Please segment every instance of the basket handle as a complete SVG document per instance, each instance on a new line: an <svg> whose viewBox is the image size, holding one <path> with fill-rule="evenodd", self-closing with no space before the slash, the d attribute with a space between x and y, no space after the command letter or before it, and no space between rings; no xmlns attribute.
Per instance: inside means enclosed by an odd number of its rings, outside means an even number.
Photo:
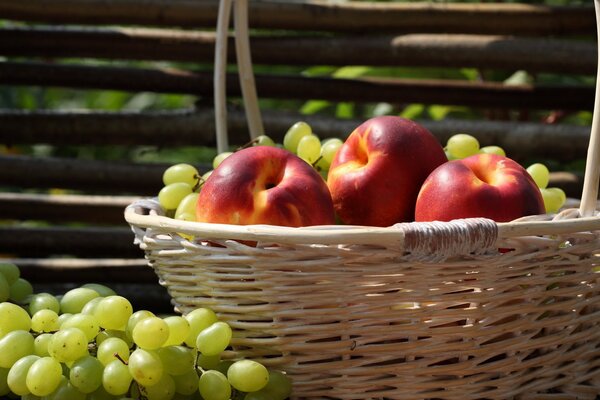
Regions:
<svg viewBox="0 0 600 400"><path fill-rule="evenodd" d="M589 143L586 161L585 173L583 186L582 199L579 210L581 216L586 217L593 215L597 206L598 196L598 188L600 177L600 81L600 47L598 54L598 65L594 109ZM600 46L600 0L594 0L595 7L598 42Z"/></svg>

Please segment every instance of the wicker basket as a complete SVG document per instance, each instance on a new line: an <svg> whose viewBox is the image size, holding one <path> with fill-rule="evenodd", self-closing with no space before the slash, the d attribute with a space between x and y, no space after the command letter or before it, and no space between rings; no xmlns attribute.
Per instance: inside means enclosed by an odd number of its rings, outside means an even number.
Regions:
<svg viewBox="0 0 600 400"><path fill-rule="evenodd" d="M202 305L213 309L234 328L233 349L226 354L230 357L250 357L287 371L293 379L295 398L368 399L594 399L600 391L600 217L596 211L599 161L598 123L595 118L581 207L568 209L557 215L541 215L501 224L485 219L472 219L441 223L404 223L386 228L339 226L292 228L272 226L236 226L178 221L165 217L156 200L141 200L129 206L124 214L148 260L171 295L175 308L183 312ZM227 22L228 0L221 1L220 25ZM236 7L243 17L244 2L236 0ZM243 18L236 18L236 30L242 30ZM194 235L192 242L178 233ZM256 246L247 246L244 241L256 242ZM217 116L224 114L217 103Z"/></svg>

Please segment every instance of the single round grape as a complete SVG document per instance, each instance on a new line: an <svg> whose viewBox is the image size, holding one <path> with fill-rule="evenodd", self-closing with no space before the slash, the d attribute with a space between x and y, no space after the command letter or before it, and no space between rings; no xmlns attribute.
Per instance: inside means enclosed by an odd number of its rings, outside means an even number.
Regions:
<svg viewBox="0 0 600 400"><path fill-rule="evenodd" d="M455 134L448 139L446 148L450 153L453 156L457 158L464 158L478 153L480 148L478 140L474 137L470 135L466 134Z"/></svg>
<svg viewBox="0 0 600 400"><path fill-rule="evenodd" d="M247 359L243 359L233 363L228 370L227 377L230 384L237 390L245 392L254 392L259 390L266 386L269 380L269 372L265 366L255 361Z"/></svg>
<svg viewBox="0 0 600 400"><path fill-rule="evenodd" d="M321 150L321 154L324 160L330 165L335 155L339 149L343 144L342 140L338 138L332 138L323 143Z"/></svg>
<svg viewBox="0 0 600 400"><path fill-rule="evenodd" d="M43 397L43 400L86 400L86 395L73 386L67 378L64 375L61 379L59 384L55 391L48 395Z"/></svg>
<svg viewBox="0 0 600 400"><path fill-rule="evenodd" d="M51 310L58 314L60 311L60 304L58 299L53 295L49 293L37 293L32 296L29 303L29 313L33 316L37 312L41 310L46 309Z"/></svg>
<svg viewBox="0 0 600 400"><path fill-rule="evenodd" d="M540 188L540 192L541 192L544 203L546 213L557 213L564 204L566 200L566 196L563 191L559 188Z"/></svg>
<svg viewBox="0 0 600 400"><path fill-rule="evenodd" d="M162 363L165 372L171 375L179 375L187 373L190 370L194 370L195 358L196 355L194 350L183 346L168 346L158 349L156 352Z"/></svg>
<svg viewBox="0 0 600 400"><path fill-rule="evenodd" d="M87 339L84 332L77 328L71 327L69 328L62 329L55 333L48 344L48 351L50 356L61 362L65 362L74 361L88 354Z"/></svg>
<svg viewBox="0 0 600 400"><path fill-rule="evenodd" d="M320 157L321 153L321 143L319 138L315 135L307 135L301 138L298 144L296 151L297 155L311 165Z"/></svg>
<svg viewBox="0 0 600 400"><path fill-rule="evenodd" d="M145 387L145 391L147 400L170 400L174 397L176 389L176 385L172 377L167 374L163 374L161 378L157 384L147 387Z"/></svg>
<svg viewBox="0 0 600 400"><path fill-rule="evenodd" d="M173 375L172 377L175 383L175 392L184 395L191 395L199 391L199 387L198 385L199 381L199 377L196 371L192 369L186 373L181 375Z"/></svg>
<svg viewBox="0 0 600 400"><path fill-rule="evenodd" d="M533 179L538 187L541 189L546 188L549 182L550 173L548 169L544 164L540 163L534 163L526 169Z"/></svg>
<svg viewBox="0 0 600 400"><path fill-rule="evenodd" d="M262 390L268 391L271 396L271 400L284 400L290 397L292 392L292 382L290 378L285 374L280 371L273 370L269 372L269 380L266 386Z"/></svg>
<svg viewBox="0 0 600 400"><path fill-rule="evenodd" d="M83 393L92 393L102 385L102 379L104 366L97 358L90 356L84 356L73 363L70 368L69 373L69 379L72 385Z"/></svg>
<svg viewBox="0 0 600 400"><path fill-rule="evenodd" d="M146 350L138 348L131 353L128 364L129 371L134 380L143 386L151 386L158 383L163 374L163 365L159 357L154 351Z"/></svg>
<svg viewBox="0 0 600 400"><path fill-rule="evenodd" d="M139 322L144 319L157 316L150 311L146 310L138 310L131 315L128 320L125 331L128 337L132 339L133 330L135 326Z"/></svg>
<svg viewBox="0 0 600 400"><path fill-rule="evenodd" d="M10 388L9 388L7 380L10 369L4 368L0 368L0 396L5 396L11 392Z"/></svg>
<svg viewBox="0 0 600 400"><path fill-rule="evenodd" d="M48 347L49 343L52 338L53 334L49 333L43 333L39 335L34 339L34 354L41 357L49 356Z"/></svg>
<svg viewBox="0 0 600 400"><path fill-rule="evenodd" d="M96 314L95 313L96 308L100 301L101 301L105 298L101 296L92 299L85 304L81 311L81 314L92 315Z"/></svg>
<svg viewBox="0 0 600 400"><path fill-rule="evenodd" d="M107 392L102 385L100 387L93 392L87 395L86 400L115 400L115 396Z"/></svg>
<svg viewBox="0 0 600 400"><path fill-rule="evenodd" d="M59 314L58 320L59 324L59 326L62 326L67 320L71 318L74 314L68 313L62 313L64 314Z"/></svg>
<svg viewBox="0 0 600 400"><path fill-rule="evenodd" d="M181 215L187 213L195 215L196 210L196 206L199 195L199 193L193 192L184 197L179 204L175 212L174 217L177 218Z"/></svg>
<svg viewBox="0 0 600 400"><path fill-rule="evenodd" d="M34 338L28 331L22 330L16 330L8 333L0 339L0 368L11 368L16 361L23 357L34 353Z"/></svg>
<svg viewBox="0 0 600 400"><path fill-rule="evenodd" d="M130 348L124 340L114 337L110 337L112 338L108 338L98 345L96 358L104 365L107 365L111 362L118 359L117 355L125 362L127 362L129 358L130 352Z"/></svg>
<svg viewBox="0 0 600 400"><path fill-rule="evenodd" d="M166 169L163 174L162 179L165 186L175 183L182 182L194 187L198 181L199 173L197 169L193 166L189 164L184 163L180 163L171 166Z"/></svg>
<svg viewBox="0 0 600 400"><path fill-rule="evenodd" d="M6 279L9 285L14 284L20 277L20 270L18 266L13 263L4 262L0 262L0 272Z"/></svg>
<svg viewBox="0 0 600 400"><path fill-rule="evenodd" d="M128 365L124 364L119 360L114 360L105 366L103 371L102 382L103 388L109 393L115 396L120 396L125 394L128 392L133 378L132 377Z"/></svg>
<svg viewBox="0 0 600 400"><path fill-rule="evenodd" d="M130 349L133 347L133 340L127 336L126 332L122 330L101 330L99 334L95 337L96 344L99 345L105 340L109 338L115 337L121 339L126 342Z"/></svg>
<svg viewBox="0 0 600 400"><path fill-rule="evenodd" d="M10 286L7 280L4 275L0 274L0 301L7 301L10 297Z"/></svg>
<svg viewBox="0 0 600 400"><path fill-rule="evenodd" d="M221 361L221 357L220 354L218 355L209 356L201 354L198 354L197 359L197 365L203 369L206 370L213 369L217 369Z"/></svg>
<svg viewBox="0 0 600 400"><path fill-rule="evenodd" d="M177 182L169 185L165 186L159 191L158 196L158 200L162 208L166 210L176 210L181 201L189 194L192 193L192 189L193 187L186 183L181 182Z"/></svg>
<svg viewBox="0 0 600 400"><path fill-rule="evenodd" d="M127 299L121 296L116 295L106 297L101 300L96 307L94 314L100 326L105 329L125 329L129 318L132 314L132 305Z"/></svg>
<svg viewBox="0 0 600 400"><path fill-rule="evenodd" d="M275 145L275 141L274 143L273 139L266 135L259 135L256 139L255 145L258 146L269 146L274 147Z"/></svg>
<svg viewBox="0 0 600 400"><path fill-rule="evenodd" d="M227 323L220 321L213 323L213 324L199 333L197 338L196 345L197 348L202 354L210 356L219 354L225 350L231 341L232 333L231 327Z"/></svg>
<svg viewBox="0 0 600 400"><path fill-rule="evenodd" d="M217 168L226 158L233 154L233 152L222 152L215 156L212 163L213 169L217 169Z"/></svg>
<svg viewBox="0 0 600 400"><path fill-rule="evenodd" d="M15 362L11 368L8 371L6 378L7 385L13 393L19 396L23 396L30 393L30 391L26 383L27 373L32 364L41 357L34 355L26 355Z"/></svg>
<svg viewBox="0 0 600 400"><path fill-rule="evenodd" d="M31 319L32 323L31 330L38 333L51 332L57 331L59 328L58 314L54 311L49 309L42 309L33 314Z"/></svg>
<svg viewBox="0 0 600 400"><path fill-rule="evenodd" d="M188 313L184 317L188 322L190 326L190 331L188 336L185 342L189 347L195 347L196 345L197 337L200 332L214 323L218 321L216 314L211 310L207 308L197 308Z"/></svg>
<svg viewBox="0 0 600 400"><path fill-rule="evenodd" d="M180 316L169 316L163 319L169 328L169 336L163 346L178 345L183 344L189 335L190 331L190 324L184 317Z"/></svg>
<svg viewBox="0 0 600 400"><path fill-rule="evenodd" d="M112 295L116 295L116 292L111 288L105 285L96 283L87 283L83 285L80 287L87 288L88 288L96 291L100 296L101 297L107 297Z"/></svg>
<svg viewBox="0 0 600 400"><path fill-rule="evenodd" d="M283 145L285 149L293 153L296 153L299 143L302 137L312 134L312 130L310 126L306 122L300 121L292 125L288 130L284 136L283 141Z"/></svg>
<svg viewBox="0 0 600 400"><path fill-rule="evenodd" d="M10 300L15 302L20 303L24 302L27 298L33 294L33 288L30 282L23 278L18 278L10 287Z"/></svg>
<svg viewBox="0 0 600 400"><path fill-rule="evenodd" d="M27 311L15 304L6 302L2 302L0 305L0 324L1 330L5 333L16 330L22 330L29 331L31 327L31 319Z"/></svg>
<svg viewBox="0 0 600 400"><path fill-rule="evenodd" d="M61 329L72 327L78 328L83 331L88 341L89 342L93 341L98 334L100 330L99 324L96 318L92 315L91 315L81 313L73 315L60 326Z"/></svg>
<svg viewBox="0 0 600 400"><path fill-rule="evenodd" d="M229 400L231 395L231 386L227 379L227 377L220 372L214 370L210 370L203 373L200 377L198 385L201 396L205 400Z"/></svg>
<svg viewBox="0 0 600 400"><path fill-rule="evenodd" d="M51 357L41 357L32 364L27 373L26 380L27 387L31 393L40 396L47 396L56 390L60 383L63 375L63 371L60 362Z"/></svg>
<svg viewBox="0 0 600 400"><path fill-rule="evenodd" d="M135 326L132 333L133 340L139 347L150 350L155 350L161 347L165 343L169 336L169 328L162 318L156 317L151 317L139 321Z"/></svg>
<svg viewBox="0 0 600 400"><path fill-rule="evenodd" d="M485 146L481 148L479 152L483 154L493 154L502 156L506 156L504 149L498 146L492 145L488 146Z"/></svg>
<svg viewBox="0 0 600 400"><path fill-rule="evenodd" d="M99 297L99 293L92 289L79 287L80 288L75 288L68 291L64 294L60 301L60 309L62 313L68 313L75 314L80 313L86 304L86 303L95 298Z"/></svg>

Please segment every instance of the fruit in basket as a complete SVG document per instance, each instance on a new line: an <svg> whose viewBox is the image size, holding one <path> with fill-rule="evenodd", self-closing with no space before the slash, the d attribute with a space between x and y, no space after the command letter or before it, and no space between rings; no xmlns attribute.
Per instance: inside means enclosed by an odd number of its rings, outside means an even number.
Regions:
<svg viewBox="0 0 600 400"><path fill-rule="evenodd" d="M516 162L506 157L490 154L477 154L463 159L450 161L436 168L424 182L418 195L415 214L416 221L449 221L453 219L475 217L485 217L500 222L510 221L523 216L545 213L545 209L539 188L526 170Z"/></svg>
<svg viewBox="0 0 600 400"><path fill-rule="evenodd" d="M317 171L300 158L288 151L274 147L256 146L240 150L227 157L208 178L199 194L196 211L197 221L204 222L245 225L252 224L264 224L300 227L301 226L334 224L334 216L332 200L326 184Z"/></svg>
<svg viewBox="0 0 600 400"><path fill-rule="evenodd" d="M414 217L414 204L421 185L430 172L447 160L442 146L430 132L414 121L394 116L383 116L369 119L354 130L337 152L331 164L327 180L332 196L336 213L345 224L380 226L389 226L397 222L412 221Z"/></svg>

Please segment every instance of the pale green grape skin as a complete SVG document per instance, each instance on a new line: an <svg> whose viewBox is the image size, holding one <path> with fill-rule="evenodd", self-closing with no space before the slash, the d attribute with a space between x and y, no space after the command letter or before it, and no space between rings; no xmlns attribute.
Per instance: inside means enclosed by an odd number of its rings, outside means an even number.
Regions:
<svg viewBox="0 0 600 400"><path fill-rule="evenodd" d="M67 320L71 318L74 314L68 313L61 313L63 314L59 314L58 320L59 324L59 326L62 326Z"/></svg>
<svg viewBox="0 0 600 400"><path fill-rule="evenodd" d="M16 361L23 357L34 353L34 338L28 331L20 330L16 330L8 333L0 339L0 368L11 368Z"/></svg>
<svg viewBox="0 0 600 400"><path fill-rule="evenodd" d="M451 155L457 158L461 159L478 153L480 148L478 140L474 137L470 135L466 134L455 134L448 139L447 143L446 148Z"/></svg>
<svg viewBox="0 0 600 400"><path fill-rule="evenodd" d="M321 153L321 143L319 138L313 134L302 137L299 142L296 150L296 154L301 158L311 165L320 157Z"/></svg>
<svg viewBox="0 0 600 400"><path fill-rule="evenodd" d="M4 275L0 274L0 301L7 301L10 297L10 286L7 280Z"/></svg>
<svg viewBox="0 0 600 400"><path fill-rule="evenodd" d="M114 337L121 339L127 343L130 348L133 346L133 342L131 338L127 336L126 332L122 330L101 330L99 334L95 337L96 344L99 345L105 340L109 338Z"/></svg>
<svg viewBox="0 0 600 400"><path fill-rule="evenodd" d="M81 313L73 315L61 325L61 329L72 327L77 328L84 332L88 341L89 342L93 341L100 331L100 328L98 322L94 316L86 314Z"/></svg>
<svg viewBox="0 0 600 400"><path fill-rule="evenodd" d="M58 314L60 311L60 304L58 299L53 295L49 293L37 293L32 296L29 303L29 313L33 316L37 312L41 310L46 309L51 310Z"/></svg>
<svg viewBox="0 0 600 400"><path fill-rule="evenodd" d="M31 393L40 396L47 396L56 390L60 383L63 375L63 371L60 362L51 357L41 357L32 364L27 373L26 382L28 388Z"/></svg>
<svg viewBox="0 0 600 400"><path fill-rule="evenodd" d="M119 338L113 337L108 338L98 345L97 352L97 357L100 362L105 366L117 359L116 354L124 361L127 362L129 358L130 352L129 347L125 341Z"/></svg>
<svg viewBox="0 0 600 400"><path fill-rule="evenodd" d="M224 360L220 362L214 369L224 374L225 375L227 375L228 370L230 367L234 362L235 361L229 360Z"/></svg>
<svg viewBox="0 0 600 400"><path fill-rule="evenodd" d="M180 215L188 213L195 215L196 210L196 206L199 195L197 192L193 192L184 197L179 204L173 217L177 219Z"/></svg>
<svg viewBox="0 0 600 400"><path fill-rule="evenodd" d="M63 376L58 386L55 391L48 395L43 397L43 400L85 400L87 395L81 392L71 384L67 378Z"/></svg>
<svg viewBox="0 0 600 400"><path fill-rule="evenodd" d="M13 366L8 370L6 381L8 387L15 395L23 396L30 393L30 391L26 383L27 373L33 363L41 358L35 355L34 355L26 355L15 362Z"/></svg>
<svg viewBox="0 0 600 400"><path fill-rule="evenodd" d="M256 146L267 146L274 147L275 145L275 141L274 143L273 139L266 135L261 135L256 138Z"/></svg>
<svg viewBox="0 0 600 400"><path fill-rule="evenodd" d="M102 385L98 388L98 389L91 393L87 395L86 399L89 400L114 400L115 396L107 392Z"/></svg>
<svg viewBox="0 0 600 400"><path fill-rule="evenodd" d="M540 188L540 192L541 192L545 207L546 213L557 213L564 204L566 200L566 196L562 190L558 188Z"/></svg>
<svg viewBox="0 0 600 400"><path fill-rule="evenodd" d="M98 389L102 384L102 378L104 366L98 359L92 356L85 356L75 361L70 368L69 377L71 384L83 393L91 393Z"/></svg>
<svg viewBox="0 0 600 400"><path fill-rule="evenodd" d="M133 329L132 335L134 342L141 348L149 350L155 350L161 347L165 343L169 336L169 328L162 318L156 317L150 317L138 322Z"/></svg>
<svg viewBox="0 0 600 400"><path fill-rule="evenodd" d="M335 155L339 149L343 144L342 140L338 138L332 138L323 143L321 149L321 154L324 160L329 164L334 160Z"/></svg>
<svg viewBox="0 0 600 400"><path fill-rule="evenodd" d="M48 345L48 351L51 357L55 358L58 362L67 362L74 361L88 354L88 342L84 332L77 328L71 327L69 328L61 329L53 335Z"/></svg>
<svg viewBox="0 0 600 400"><path fill-rule="evenodd" d="M54 311L49 309L43 309L36 312L32 317L32 325L31 329L35 332L41 333L45 333L57 331L59 328L58 314Z"/></svg>
<svg viewBox="0 0 600 400"><path fill-rule="evenodd" d="M87 283L83 285L80 287L87 288L88 288L96 291L100 296L101 297L106 297L117 294L113 289L105 285L96 283Z"/></svg>
<svg viewBox="0 0 600 400"><path fill-rule="evenodd" d="M549 182L550 173L548 169L544 164L540 163L534 163L526 169L533 179L538 187L542 189L546 188Z"/></svg>
<svg viewBox="0 0 600 400"><path fill-rule="evenodd" d="M49 356L48 347L49 343L52 338L53 334L49 333L43 333L39 335L34 339L34 354L41 357Z"/></svg>
<svg viewBox="0 0 600 400"><path fill-rule="evenodd" d="M14 284L20 277L20 270L17 265L13 263L1 262L0 265L0 274L4 275L9 285Z"/></svg>
<svg viewBox="0 0 600 400"><path fill-rule="evenodd" d="M200 332L214 323L218 321L216 314L211 310L207 308L197 308L188 313L184 317L190 325L190 331L188 336L185 342L189 347L196 347L197 336Z"/></svg>
<svg viewBox="0 0 600 400"><path fill-rule="evenodd" d="M200 377L199 382L199 391L204 400L229 400L231 396L231 386L224 374L214 370L204 372Z"/></svg>
<svg viewBox="0 0 600 400"><path fill-rule="evenodd" d="M129 367L118 360L115 360L106 365L103 371L102 384L104 389L109 393L115 396L120 396L127 393L133 379L129 371Z"/></svg>
<svg viewBox="0 0 600 400"><path fill-rule="evenodd" d="M129 318L132 314L132 304L124 297L115 295L103 298L96 307L94 315L96 318L100 326L105 329L125 329Z"/></svg>
<svg viewBox="0 0 600 400"><path fill-rule="evenodd" d="M143 386L151 386L157 383L163 375L163 365L159 357L155 352L138 348L131 353L128 364L129 371L134 380Z"/></svg>
<svg viewBox="0 0 600 400"><path fill-rule="evenodd" d="M167 374L163 374L161 378L157 384L145 388L146 396L147 400L170 400L174 397L176 389L176 385L172 377Z"/></svg>
<svg viewBox="0 0 600 400"><path fill-rule="evenodd" d="M279 371L273 370L275 371L269 371L269 381L266 386L262 390L268 391L271 396L271 400L284 400L290 397L292 393L292 382L290 378L285 374Z"/></svg>
<svg viewBox="0 0 600 400"><path fill-rule="evenodd" d="M159 191L158 196L158 200L161 206L165 210L176 210L179 204L188 194L192 193L193 187L186 183L181 182L178 182L165 186Z"/></svg>
<svg viewBox="0 0 600 400"><path fill-rule="evenodd" d="M94 298L86 303L82 309L80 314L93 315L94 315L95 311L96 308L100 301L102 301L104 297L103 296L99 296L99 297Z"/></svg>
<svg viewBox="0 0 600 400"><path fill-rule="evenodd" d="M506 153L503 148L493 145L489 145L491 146L485 146L481 148L479 152L483 154L493 154L502 156L506 157Z"/></svg>
<svg viewBox="0 0 600 400"><path fill-rule="evenodd" d="M310 126L306 122L300 121L292 125L288 130L284 136L283 141L283 147L287 150L295 154L299 143L302 137L312 134L312 130Z"/></svg>
<svg viewBox="0 0 600 400"><path fill-rule="evenodd" d="M201 189L201 188L211 175L214 170L209 170L202 175L200 179L200 184L196 190L195 191L195 192L199 192Z"/></svg>
<svg viewBox="0 0 600 400"><path fill-rule="evenodd" d="M198 392L199 388L198 384L199 380L199 376L195 370L191 370L186 373L181 375L173 375L172 377L175 383L175 392L185 395L191 395Z"/></svg>
<svg viewBox="0 0 600 400"><path fill-rule="evenodd" d="M6 368L0 368L0 396L4 396L7 395L10 391L10 389L8 385L7 379L10 369Z"/></svg>
<svg viewBox="0 0 600 400"><path fill-rule="evenodd" d="M19 303L23 303L27 298L33 294L33 288L30 282L23 278L18 278L10 287L10 300Z"/></svg>
<svg viewBox="0 0 600 400"><path fill-rule="evenodd" d="M232 152L222 152L215 156L212 163L213 170L217 168L223 161L231 155L234 153Z"/></svg>
<svg viewBox="0 0 600 400"><path fill-rule="evenodd" d="M169 334L168 338L164 344L164 346L178 345L182 344L189 335L191 329L188 321L184 317L180 316L169 316L163 319L169 328Z"/></svg>
<svg viewBox="0 0 600 400"><path fill-rule="evenodd" d="M221 357L219 353L219 355L207 356L202 354L198 354L197 359L197 365L203 369L206 370L213 369L217 369L219 365L221 362Z"/></svg>
<svg viewBox="0 0 600 400"><path fill-rule="evenodd" d="M91 300L95 298L99 297L99 293L94 290L87 288L75 288L68 291L64 294L60 301L60 309L62 313L68 313L75 314L80 313L86 304Z"/></svg>
<svg viewBox="0 0 600 400"><path fill-rule="evenodd" d="M265 366L255 361L247 359L243 359L233 363L228 370L227 377L230 384L237 390L245 392L254 392L259 390L266 386L269 380L269 372Z"/></svg>
<svg viewBox="0 0 600 400"><path fill-rule="evenodd" d="M197 338L196 345L197 348L202 354L210 356L217 355L224 351L230 343L232 335L231 327L227 323L220 321L213 323L213 324L199 333Z"/></svg>
<svg viewBox="0 0 600 400"><path fill-rule="evenodd" d="M126 333L129 338L132 338L132 334L136 324L142 320L148 318L157 316L150 311L146 310L139 310L131 314L127 322L126 329Z"/></svg>
<svg viewBox="0 0 600 400"><path fill-rule="evenodd" d="M190 370L193 370L196 356L195 351L184 346L169 346L158 349L156 352L163 364L164 372L173 375L181 375L186 373Z"/></svg>
<svg viewBox="0 0 600 400"><path fill-rule="evenodd" d="M29 331L31 327L31 319L27 311L15 304L6 302L2 302L0 305L0 326L3 332L5 333L16 330L22 330Z"/></svg>
<svg viewBox="0 0 600 400"><path fill-rule="evenodd" d="M181 182L186 183L192 187L196 184L198 180L199 174L198 170L193 166L189 164L185 163L180 163L171 166L167 168L164 172L162 177L163 183L166 186L173 183Z"/></svg>

